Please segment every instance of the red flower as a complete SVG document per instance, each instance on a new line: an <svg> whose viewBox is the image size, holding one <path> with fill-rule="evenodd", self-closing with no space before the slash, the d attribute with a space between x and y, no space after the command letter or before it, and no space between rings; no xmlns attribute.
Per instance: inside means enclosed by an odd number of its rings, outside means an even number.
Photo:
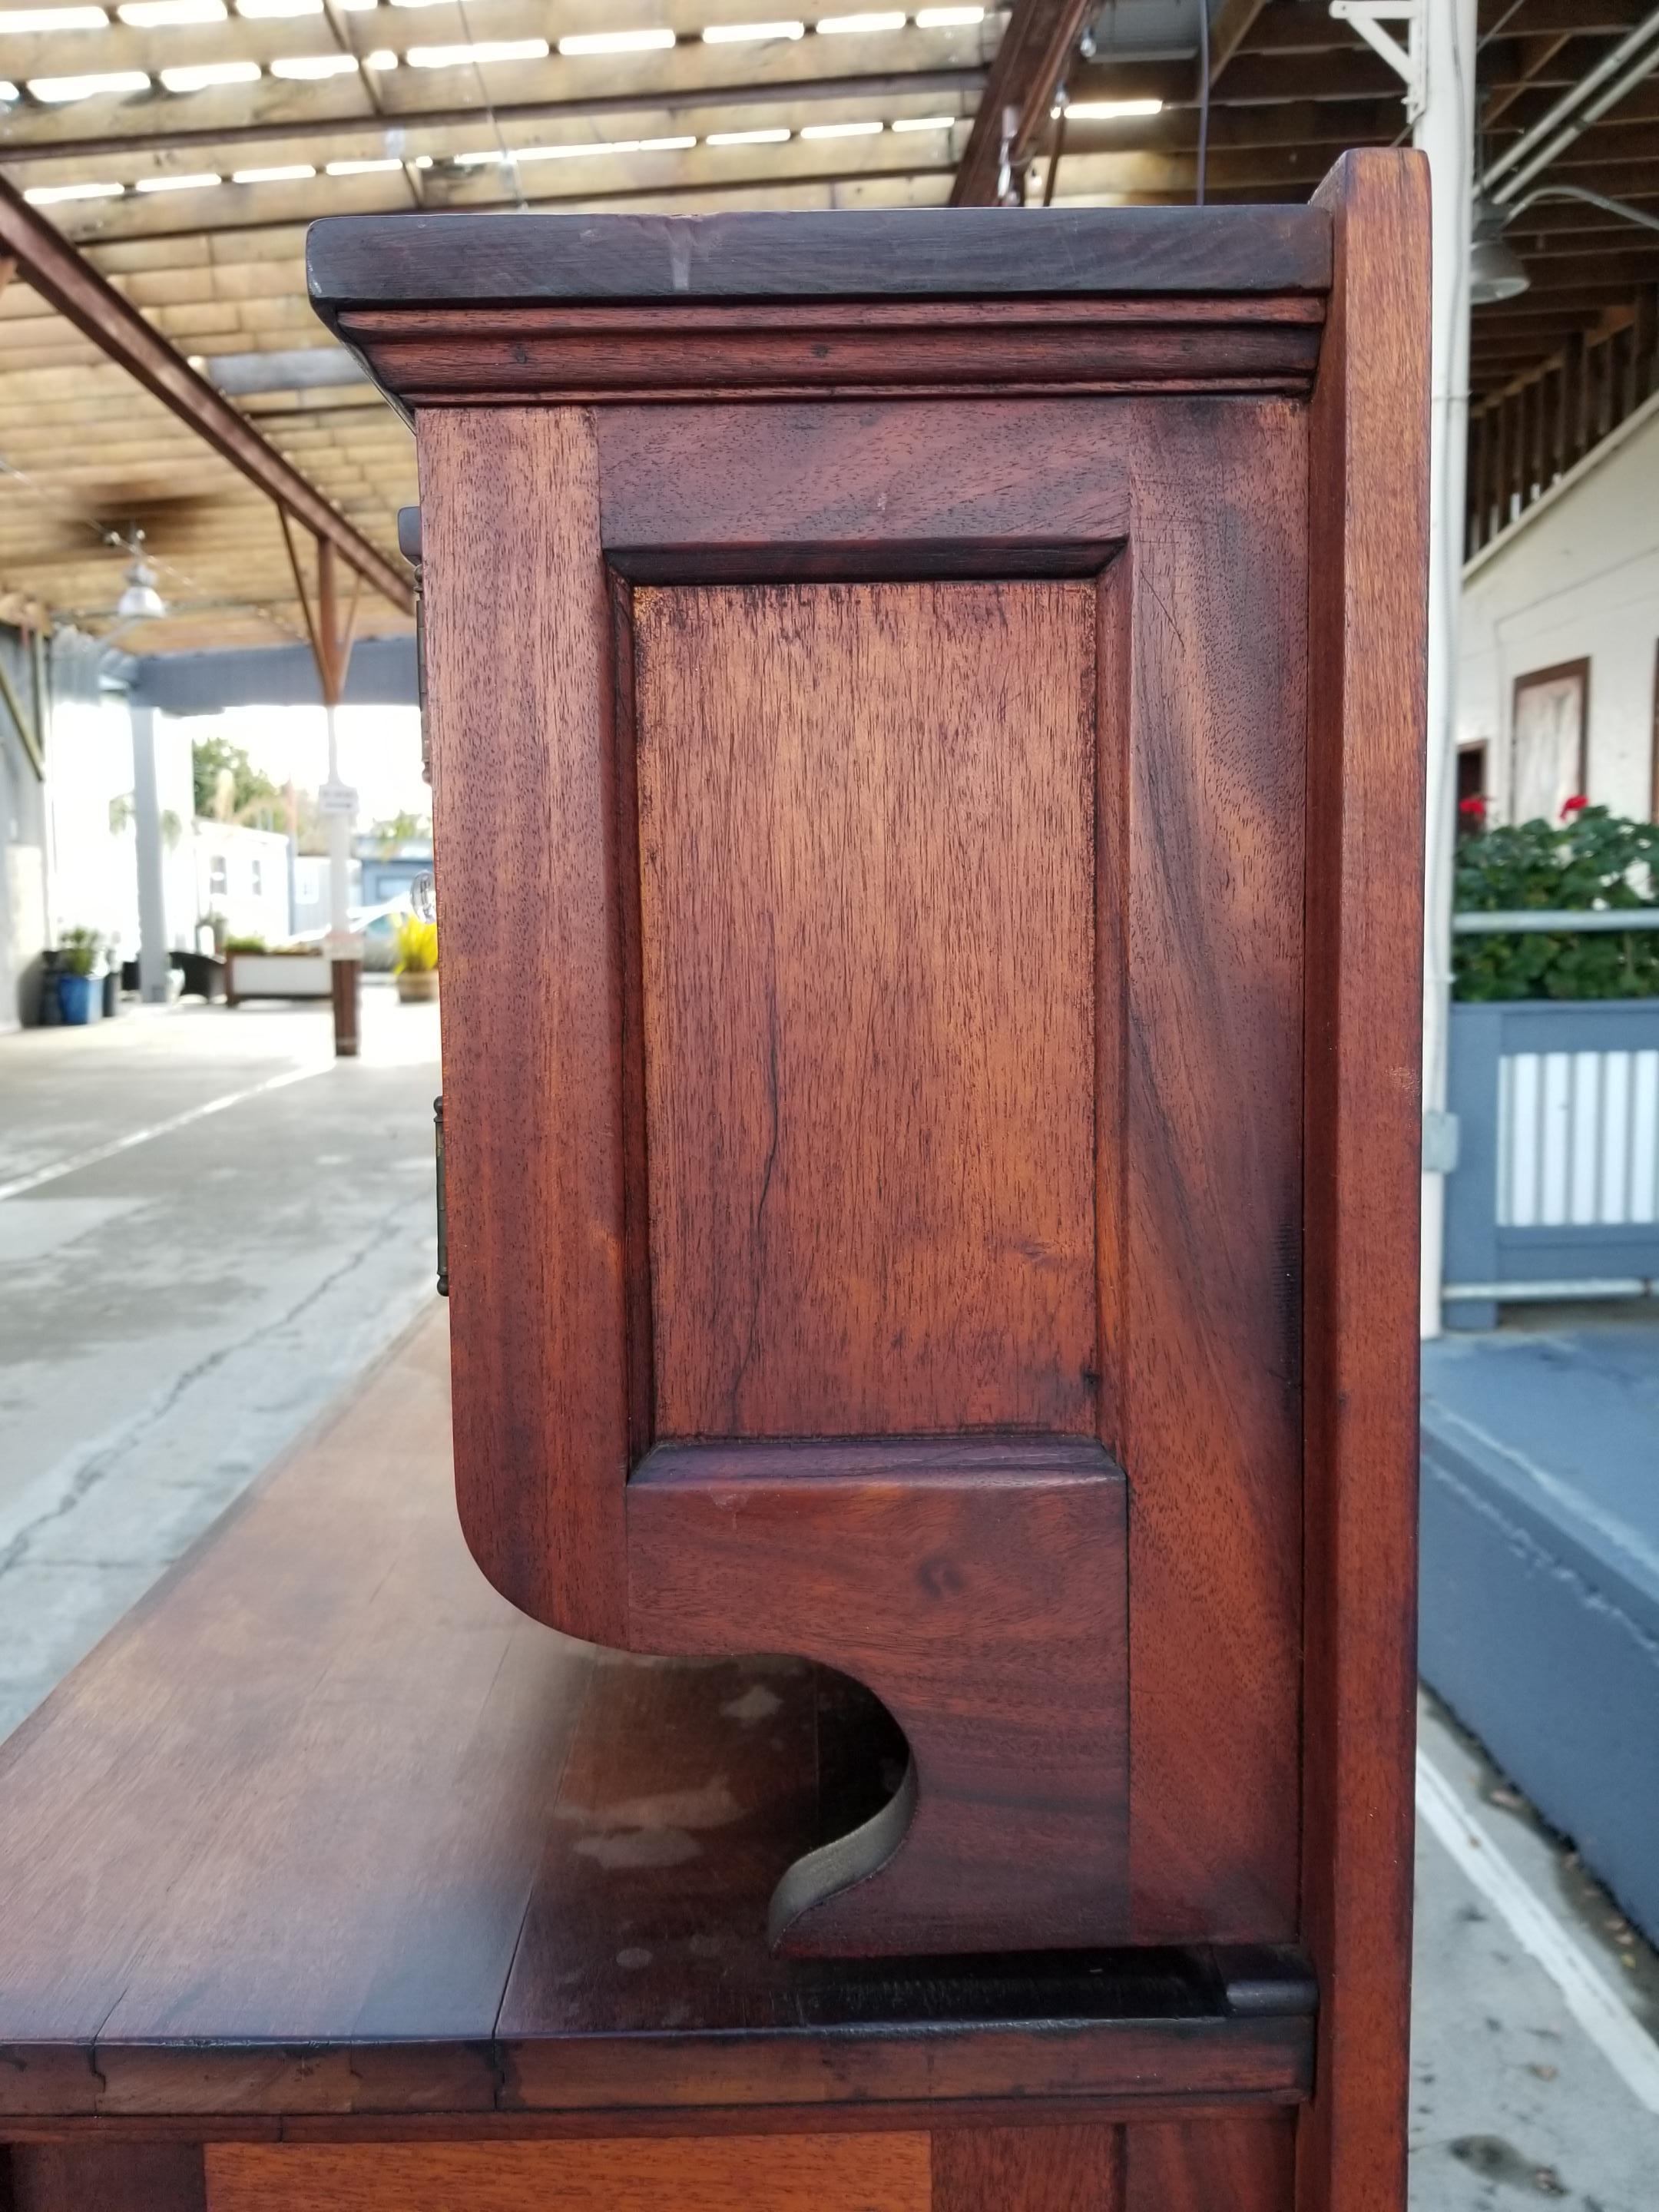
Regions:
<svg viewBox="0 0 1659 2212"><path fill-rule="evenodd" d="M1483 821L1486 810L1486 800L1479 795L1470 795L1459 801L1459 813L1475 821Z"/></svg>
<svg viewBox="0 0 1659 2212"><path fill-rule="evenodd" d="M1585 795L1573 795L1565 800L1561 810L1562 818L1567 820L1590 804Z"/></svg>

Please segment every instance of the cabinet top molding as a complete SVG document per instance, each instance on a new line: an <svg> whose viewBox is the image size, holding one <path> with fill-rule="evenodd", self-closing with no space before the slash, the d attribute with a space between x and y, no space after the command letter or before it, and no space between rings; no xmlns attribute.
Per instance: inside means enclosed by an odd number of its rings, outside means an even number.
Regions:
<svg viewBox="0 0 1659 2212"><path fill-rule="evenodd" d="M326 321L353 307L885 299L1055 295L1324 294L1332 282L1331 222L1323 207L1232 206L1214 208L910 210L806 214L745 212L684 217L624 214L432 215L322 218L307 233L307 276L311 300Z"/></svg>

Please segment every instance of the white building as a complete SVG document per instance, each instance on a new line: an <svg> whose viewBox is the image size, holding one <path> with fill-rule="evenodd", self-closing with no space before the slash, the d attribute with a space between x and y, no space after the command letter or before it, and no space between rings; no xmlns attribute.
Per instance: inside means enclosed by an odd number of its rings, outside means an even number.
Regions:
<svg viewBox="0 0 1659 2212"><path fill-rule="evenodd" d="M1653 399L1474 557L1467 568L1462 615L1458 716L1460 791L1484 793L1498 821L1559 815L1561 799L1578 793L1620 814L1649 818L1656 812L1656 739L1659 714L1659 398Z"/></svg>
<svg viewBox="0 0 1659 2212"><path fill-rule="evenodd" d="M167 919L168 943L173 949L196 949L200 933L202 949L210 949L206 934L216 916L228 937L259 937L268 944L281 943L291 932L289 839L280 833L199 817L193 824L191 847L194 871L192 904L186 911L178 911L169 898Z"/></svg>

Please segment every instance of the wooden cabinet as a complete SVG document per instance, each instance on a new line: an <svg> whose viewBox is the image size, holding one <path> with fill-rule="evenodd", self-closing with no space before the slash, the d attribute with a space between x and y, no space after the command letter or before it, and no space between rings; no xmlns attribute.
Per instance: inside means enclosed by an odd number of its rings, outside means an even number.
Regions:
<svg viewBox="0 0 1659 2212"><path fill-rule="evenodd" d="M1426 178L1415 155L1350 155L1308 208L336 220L312 232L313 298L416 426L441 930L457 1487L468 1543L495 1586L536 1618L599 1643L663 1655L790 1652L873 1689L908 1738L909 1773L866 1825L795 1863L773 1899L773 1938L794 1955L1206 1945L1305 1946L1322 1986L1319 2091L1302 2125L1303 2206L1398 2201L1409 1861L1426 356Z"/></svg>

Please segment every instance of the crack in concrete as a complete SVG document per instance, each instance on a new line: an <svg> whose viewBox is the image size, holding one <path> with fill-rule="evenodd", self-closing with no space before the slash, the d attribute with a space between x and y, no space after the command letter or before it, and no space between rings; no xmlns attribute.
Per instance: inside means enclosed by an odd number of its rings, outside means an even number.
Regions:
<svg viewBox="0 0 1659 2212"><path fill-rule="evenodd" d="M58 1502L24 1525L0 1553L0 1579L27 1561L36 1541L46 1530L67 1519L117 1470L124 1456L169 1416L192 1388L259 1340L293 1325L331 1290L396 1237L407 1217L419 1211L422 1201L412 1200L402 1204L384 1218L373 1235L276 1318L258 1323L240 1336L220 1346L179 1374L157 1400L137 1416L114 1443L100 1447L76 1472ZM250 1468L249 1480L258 1470Z"/></svg>

